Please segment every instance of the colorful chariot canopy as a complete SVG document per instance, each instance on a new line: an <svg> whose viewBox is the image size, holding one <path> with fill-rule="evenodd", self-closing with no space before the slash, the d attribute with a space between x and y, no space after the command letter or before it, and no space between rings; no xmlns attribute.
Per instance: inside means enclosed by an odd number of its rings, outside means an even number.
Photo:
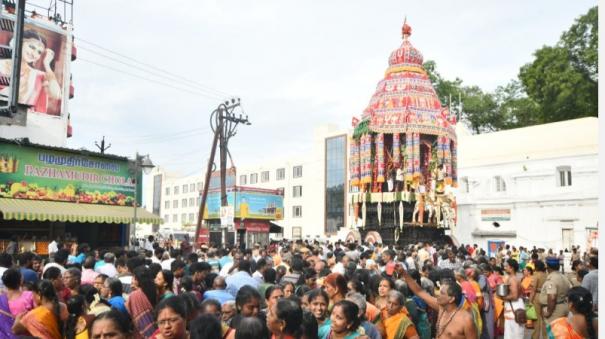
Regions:
<svg viewBox="0 0 605 339"><path fill-rule="evenodd" d="M20 199L0 198L0 212L4 220L49 221L92 223L128 224L134 222L134 207L93 204L75 203L67 202L47 201ZM163 219L141 208L137 208L137 223L159 224L163 223Z"/></svg>
<svg viewBox="0 0 605 339"><path fill-rule="evenodd" d="M442 107L441 103L423 66L423 55L409 41L412 31L411 27L405 22L402 29L403 42L399 48L392 52L389 58L389 64L384 77L378 84L375 91L362 115L362 122L366 123L369 131L376 133L416 133L448 137L451 140L456 140L455 126L456 120L447 107Z"/></svg>

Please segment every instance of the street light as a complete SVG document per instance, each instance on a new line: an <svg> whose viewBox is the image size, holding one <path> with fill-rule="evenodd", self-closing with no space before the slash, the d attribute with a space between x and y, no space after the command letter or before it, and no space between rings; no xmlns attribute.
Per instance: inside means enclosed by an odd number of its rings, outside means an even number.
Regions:
<svg viewBox="0 0 605 339"><path fill-rule="evenodd" d="M137 152L135 155L135 161L130 165L129 171L134 177L135 186L134 191L134 204L133 202L134 210L134 214L132 226L130 230L130 239L132 240L136 239L137 206L138 196L138 190L137 188L138 184L137 180L139 172L141 171L145 174L149 174L155 166L152 162L148 154L146 155L141 155Z"/></svg>

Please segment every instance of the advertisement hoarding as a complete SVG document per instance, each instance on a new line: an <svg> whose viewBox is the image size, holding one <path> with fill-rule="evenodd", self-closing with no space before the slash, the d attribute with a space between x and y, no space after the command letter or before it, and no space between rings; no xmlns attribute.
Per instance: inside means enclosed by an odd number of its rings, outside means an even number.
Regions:
<svg viewBox="0 0 605 339"><path fill-rule="evenodd" d="M283 219L283 195L279 194L274 190L268 190L245 188L240 187L235 190L231 189L227 193L228 206L235 206L234 218L249 219L278 220ZM206 209L204 212L204 219L219 219L221 205L220 196L220 192L214 191L209 193L207 200Z"/></svg>
<svg viewBox="0 0 605 339"><path fill-rule="evenodd" d="M59 116L67 111L66 104L69 94L68 88L70 76L71 47L70 32L58 25L43 18L26 18L23 33L23 38L21 74L19 89L19 103L30 107L27 111ZM9 95L9 84L12 68L12 59L8 56L0 60L0 99L6 100ZM13 31L0 30L0 45L13 45Z"/></svg>
<svg viewBox="0 0 605 339"><path fill-rule="evenodd" d="M129 171L128 160L123 160L85 155L77 153L4 143L0 143L0 197L5 198L60 201L99 204L127 206L133 206L134 199L135 181Z"/></svg>

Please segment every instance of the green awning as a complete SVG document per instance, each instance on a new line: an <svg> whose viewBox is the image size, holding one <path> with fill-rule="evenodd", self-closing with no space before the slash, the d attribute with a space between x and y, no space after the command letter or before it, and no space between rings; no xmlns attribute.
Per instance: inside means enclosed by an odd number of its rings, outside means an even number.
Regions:
<svg viewBox="0 0 605 339"><path fill-rule="evenodd" d="M20 199L0 198L0 211L4 220L12 220L43 221L106 223L110 223L129 224L134 222L134 207L77 203ZM137 208L137 223L161 224L163 219L141 208Z"/></svg>

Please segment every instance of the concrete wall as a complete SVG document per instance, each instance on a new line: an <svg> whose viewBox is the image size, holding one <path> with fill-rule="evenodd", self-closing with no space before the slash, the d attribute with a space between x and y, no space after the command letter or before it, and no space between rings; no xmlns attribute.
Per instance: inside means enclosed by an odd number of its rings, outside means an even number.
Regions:
<svg viewBox="0 0 605 339"><path fill-rule="evenodd" d="M522 162L495 164L465 168L459 168L459 181L460 185L457 196L458 206L458 226L454 235L460 243L476 243L486 249L487 240L503 240L515 245L530 246L540 246L545 248L562 249L572 244L586 247L589 230L597 227L598 217L598 163L597 154L543 159L528 159ZM498 221L501 227L495 228L492 221L482 221L481 209L501 209L511 209L510 221ZM557 166L570 166L572 174L572 186L562 187L558 185ZM506 184L506 192L496 192L494 176L501 176ZM565 231L573 234L567 243L563 242L563 229L568 229L573 231ZM489 236L478 236L471 233L488 232ZM469 192L466 192L464 177L468 179ZM502 236L508 232L516 232L515 236Z"/></svg>

